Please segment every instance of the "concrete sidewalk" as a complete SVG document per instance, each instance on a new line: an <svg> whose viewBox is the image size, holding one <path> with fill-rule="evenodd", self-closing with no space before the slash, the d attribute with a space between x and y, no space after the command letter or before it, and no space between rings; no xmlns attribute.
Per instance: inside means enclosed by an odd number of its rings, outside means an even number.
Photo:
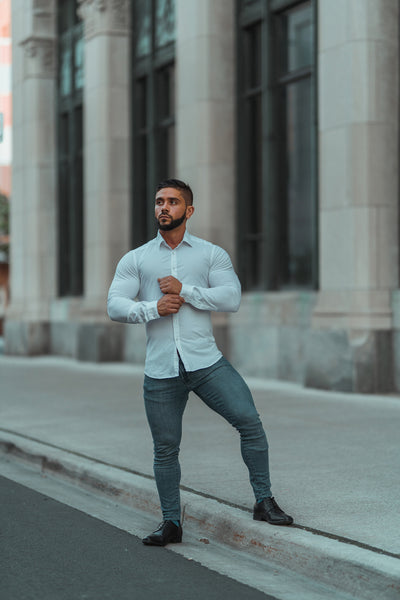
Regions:
<svg viewBox="0 0 400 600"><path fill-rule="evenodd" d="M269 440L273 492L279 504L294 517L296 526L283 529L253 522L249 513L254 502L246 470L241 460L238 434L222 419L213 413L195 396L191 396L184 418L184 433L181 448L183 498L187 528L193 523L223 537L228 530L231 541L268 556L306 574L328 557L336 564L337 576L332 583L361 598L400 598L400 398L393 396L364 396L305 390L298 386L279 382L248 379ZM86 364L55 357L19 358L1 356L0 361L0 441L3 451L33 457L41 456L48 465L53 461L59 471L78 472L80 480L91 480L99 487L124 490L131 498L136 494L138 504L154 512L156 525L159 519L157 497L152 476L152 444L142 401L142 368L121 364ZM326 577L332 577L334 563L328 562ZM367 589L352 588L363 577ZM350 581L345 585L346 564Z"/></svg>

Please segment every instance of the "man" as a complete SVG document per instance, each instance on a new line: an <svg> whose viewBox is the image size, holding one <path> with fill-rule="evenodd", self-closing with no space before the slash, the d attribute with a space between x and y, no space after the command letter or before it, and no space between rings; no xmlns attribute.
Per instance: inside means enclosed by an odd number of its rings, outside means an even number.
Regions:
<svg viewBox="0 0 400 600"><path fill-rule="evenodd" d="M155 215L159 230L156 238L125 255L119 263L108 296L108 314L112 320L127 323L146 323L147 337L144 388L145 408L154 443L154 472L162 510L163 521L157 530L142 540L144 544L162 546L171 543L179 543L182 539L179 486L181 472L178 458L182 427L182 419L189 392L193 391L211 408L221 415L240 432L242 457L249 470L250 480L256 499L253 518L278 525L290 525L294 520L282 511L271 496L267 440L249 389L242 378L222 355L213 338L210 311L238 311L241 294L240 284L227 253L221 248L188 233L185 225L194 212L192 191L188 185L176 179L169 179L158 184L155 201Z"/></svg>

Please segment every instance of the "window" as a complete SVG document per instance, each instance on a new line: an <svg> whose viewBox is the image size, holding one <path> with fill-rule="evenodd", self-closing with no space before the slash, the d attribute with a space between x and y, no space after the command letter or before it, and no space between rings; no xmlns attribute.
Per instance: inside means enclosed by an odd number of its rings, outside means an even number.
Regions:
<svg viewBox="0 0 400 600"><path fill-rule="evenodd" d="M239 267L244 289L267 289L314 288L317 282L316 140L314 3L289 0L239 0L238 5L238 133Z"/></svg>
<svg viewBox="0 0 400 600"><path fill-rule="evenodd" d="M243 282L244 288L255 288L262 279L262 262L259 258L262 254L264 221L263 209L262 144L263 123L262 116L262 105L261 36L262 28L260 22L255 22L245 28L243 32L243 61L244 59L242 98L241 108L242 114L241 133L239 143L241 166L240 195L243 202L243 210L241 210L240 226L242 235L241 242L242 253L241 258L242 276L247 273Z"/></svg>
<svg viewBox="0 0 400 600"><path fill-rule="evenodd" d="M82 98L83 76L83 27L77 16L77 0L63 0L58 3L59 63L58 72L58 93L57 97L58 113L58 230L59 268L58 287L60 296L78 296L83 294L83 147Z"/></svg>
<svg viewBox="0 0 400 600"><path fill-rule="evenodd" d="M175 26L175 0L134 0L133 5L133 83L132 87L133 137L133 186L133 222L132 226L134 247L143 244L155 234L154 203L155 186L162 179L173 176L175 172L175 84L174 54Z"/></svg>

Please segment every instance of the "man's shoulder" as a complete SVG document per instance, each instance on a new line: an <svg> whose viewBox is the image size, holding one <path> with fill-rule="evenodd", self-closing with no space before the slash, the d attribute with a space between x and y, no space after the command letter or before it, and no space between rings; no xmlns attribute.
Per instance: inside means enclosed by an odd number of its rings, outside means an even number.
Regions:
<svg viewBox="0 0 400 600"><path fill-rule="evenodd" d="M215 248L215 249L219 249L220 247L213 243L203 238L198 237L192 234L189 234L189 239L192 245L195 246L195 245L204 247L205 248L210 250L210 251Z"/></svg>
<svg viewBox="0 0 400 600"><path fill-rule="evenodd" d="M202 248L210 259L212 261L223 259L229 259L229 254L225 249L218 245L205 239L201 238L191 235L191 241L193 247Z"/></svg>
<svg viewBox="0 0 400 600"><path fill-rule="evenodd" d="M142 254L143 253L145 253L155 247L157 244L158 240L157 237L153 238L147 242L129 251L128 254L130 254L138 256Z"/></svg>
<svg viewBox="0 0 400 600"><path fill-rule="evenodd" d="M148 242L142 245L132 249L127 252L121 257L120 262L121 266L132 266L137 265L138 261L150 250L155 247L154 246L155 239L153 239Z"/></svg>

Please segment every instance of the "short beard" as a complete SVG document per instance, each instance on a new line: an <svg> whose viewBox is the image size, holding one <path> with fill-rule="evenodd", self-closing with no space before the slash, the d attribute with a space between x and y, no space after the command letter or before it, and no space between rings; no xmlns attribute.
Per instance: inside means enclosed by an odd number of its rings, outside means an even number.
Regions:
<svg viewBox="0 0 400 600"><path fill-rule="evenodd" d="M186 210L185 213L180 218L173 220L166 224L161 224L157 219L157 223L159 230L166 231L170 231L178 227L185 221L186 217Z"/></svg>

